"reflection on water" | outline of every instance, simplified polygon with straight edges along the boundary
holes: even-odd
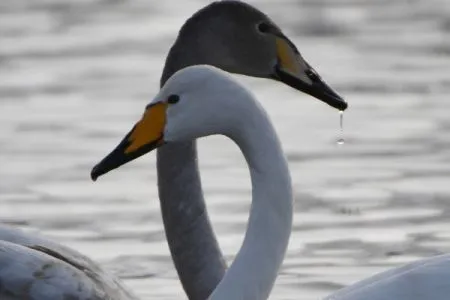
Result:
[[[315,100],[272,82],[240,77],[257,95],[272,117],[281,136],[290,164],[297,195],[295,225],[287,257],[271,299],[317,299],[343,286],[380,271],[427,256],[450,252],[450,184],[450,120],[448,116],[450,83],[450,3],[446,0],[351,1],[346,0],[250,1],[272,16],[289,34],[307,59],[351,104],[345,115],[345,145],[335,145],[340,136],[338,114]],[[148,299],[178,299],[183,295],[170,259],[159,212],[156,187],[155,156],[149,155],[107,176],[94,185],[89,180],[90,167],[116,144],[156,91],[165,55],[184,20],[208,1],[157,1],[46,0],[37,2],[5,0],[0,6],[0,220],[28,229],[38,229],[48,236],[79,250],[116,272],[140,295]],[[237,147],[222,137],[213,137],[200,141],[200,164],[211,216],[222,247],[230,259],[239,247],[245,227],[250,194],[248,172]]]

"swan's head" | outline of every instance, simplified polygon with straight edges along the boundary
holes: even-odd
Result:
[[[249,117],[257,104],[252,95],[241,85],[234,80],[225,72],[211,66],[199,65],[186,68],[174,74],[166,83],[155,98],[148,104],[142,117],[114,150],[92,169],[91,176],[93,180],[110,171],[167,143],[186,141],[214,134],[221,134],[232,136]]]
[[[167,58],[162,78],[162,83],[176,71],[187,66],[199,64],[206,64],[215,66],[229,72],[258,77],[275,79],[312,96],[340,110],[345,110],[348,104],[331,88],[327,85],[313,68],[305,60],[291,41],[269,17],[255,8],[241,1],[221,1],[210,4],[193,15],[183,26],[174,45],[171,49]]]

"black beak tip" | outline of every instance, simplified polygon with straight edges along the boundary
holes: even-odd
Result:
[[[337,93],[324,82],[322,81],[319,87],[318,85],[317,88],[318,90],[322,91],[322,95],[321,96],[319,92],[316,97],[333,107],[339,110],[340,111],[345,111],[348,107],[348,103]]]
[[[318,98],[329,105],[330,106],[340,111],[345,111],[348,107],[348,103],[341,97],[337,94],[333,92],[334,93],[325,93],[324,97],[316,97]]]
[[[348,107],[348,103],[346,101],[342,100],[339,103],[338,107],[336,108],[339,109],[341,111],[345,111]]]
[[[90,174],[91,180],[95,182],[98,179],[99,175],[98,169],[96,165],[92,170]]]

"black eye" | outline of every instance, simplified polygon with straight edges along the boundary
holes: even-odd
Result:
[[[177,95],[173,94],[169,96],[167,100],[168,103],[171,104],[176,104],[180,99],[181,98]]]
[[[257,25],[257,29],[262,33],[266,33],[270,31],[270,25],[265,22],[262,22]]]

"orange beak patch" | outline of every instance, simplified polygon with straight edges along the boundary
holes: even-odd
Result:
[[[131,161],[163,145],[164,144],[163,135],[166,122],[166,112],[168,104],[166,103],[158,103],[148,106],[142,118],[122,140],[117,147],[93,168],[91,172],[91,178],[95,181],[98,177]]]
[[[294,51],[288,43],[287,41],[282,38],[277,37],[276,39],[277,55],[280,67],[287,71],[288,71],[294,75],[298,75],[301,71],[301,67],[299,61],[298,55]]]
[[[128,138],[129,144],[125,151],[125,155],[135,151],[148,144],[157,142],[161,143],[164,129],[166,122],[166,115],[167,103],[157,103],[147,108],[142,118],[135,126],[131,132]]]

